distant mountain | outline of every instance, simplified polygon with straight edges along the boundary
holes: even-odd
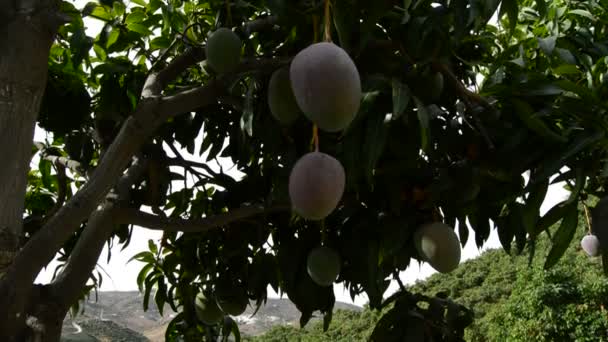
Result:
[[[164,341],[164,334],[167,325],[176,314],[168,305],[164,307],[164,313],[162,317],[153,302],[145,313],[142,306],[143,296],[138,292],[113,292],[99,292],[97,301],[93,293],[84,305],[84,312],[73,318],[69,316],[64,320],[62,341],[69,342],[90,342],[105,341],[132,342],[149,341],[156,342]],[[288,325],[297,326],[300,315],[294,304],[287,299],[268,299],[267,303],[252,317],[254,307],[249,307],[244,314],[236,318],[242,334],[248,336],[256,336],[262,334],[277,325]],[[361,307],[345,303],[337,302],[335,308],[348,310],[361,311]]]

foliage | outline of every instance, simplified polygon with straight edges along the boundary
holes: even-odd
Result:
[[[128,6],[120,1],[105,0],[79,9],[64,0],[61,8],[73,21],[61,27],[50,52],[48,90],[38,123],[54,135],[40,145],[40,169],[31,172],[26,210],[30,224],[23,244],[43,225],[42,213],[48,217],[90,179],[105,171],[97,169],[104,160],[116,159],[117,133],[135,124],[129,119],[153,105],[175,113],[148,136],[144,147],[126,145],[155,166],[129,190],[129,201],[116,204],[128,209],[152,208],[158,221],[165,211],[173,221],[229,216],[241,209],[259,205],[267,210],[198,231],[182,232],[167,223],[163,241],[134,257],[145,264],[137,279],[147,308],[151,299],[161,308],[166,303],[179,313],[167,328],[167,340],[200,340],[222,332],[239,334],[232,320],[226,319],[222,327],[207,327],[195,319],[193,304],[197,292],[212,292],[224,282],[237,283],[258,306],[265,302],[268,286],[287,295],[302,313],[300,323],[305,326],[314,312],[322,311],[328,329],[335,299],[331,287],[318,287],[306,274],[306,254],[322,243],[339,252],[343,265],[338,279],[354,296],[366,292],[373,310],[395,302],[376,332],[383,337],[400,322],[410,321],[415,329],[410,337],[460,340],[468,311],[443,298],[422,298],[406,292],[383,304],[383,296],[392,275],[405,269],[412,259],[420,259],[411,239],[418,226],[431,221],[443,221],[454,228],[458,222],[462,244],[468,239],[467,221],[480,247],[490,234],[490,221],[496,222],[502,244],[509,249],[515,240],[517,250],[533,246],[538,236],[563,217],[544,265],[549,268],[557,262],[573,239],[578,199],[589,194],[604,196],[607,152],[606,91],[606,11],[598,1],[430,1],[334,1],[326,18],[322,1],[228,1],[134,0]],[[345,132],[319,132],[320,150],[337,158],[346,169],[346,190],[339,206],[324,222],[305,221],[286,211],[288,174],[298,158],[310,150],[312,123],[302,117],[290,126],[282,126],[268,113],[267,85],[273,71],[288,64],[293,56],[319,38],[322,29],[353,58],[359,72],[364,92],[359,113]],[[242,42],[243,61],[235,72],[218,76],[204,63],[204,41],[217,27],[234,27]],[[559,179],[569,181],[572,197],[541,218],[538,212],[551,177],[565,168]],[[188,68],[163,84],[163,92],[143,101],[141,95],[146,81],[189,60]],[[63,184],[52,171],[51,158],[65,157],[77,162]],[[129,220],[117,225],[107,243],[128,244],[131,233]],[[211,160],[227,157],[243,177],[235,177],[208,167]],[[63,244],[61,262],[69,258],[88,221]],[[92,38],[85,34],[84,16],[101,21],[104,29]],[[498,9],[501,26],[486,24]],[[430,334],[417,322],[423,318],[431,323]],[[484,75],[484,84],[476,85],[478,74]],[[525,183],[522,173],[530,172],[530,182]],[[168,157],[163,147],[170,147],[174,156]],[[197,161],[183,158],[183,149]],[[68,102],[71,110],[57,111]]]
[[[349,310],[335,310],[333,318],[333,322],[327,331],[323,331],[323,322],[317,321],[306,327],[301,329],[293,326],[275,326],[267,332],[262,335],[254,337],[246,337],[243,341],[254,342],[280,342],[293,341],[304,342],[327,341],[364,341],[369,339],[373,330],[380,317],[380,312],[367,308],[361,312]]]
[[[530,262],[529,250],[520,255],[509,255],[501,250],[488,250],[476,259],[468,261],[451,274],[437,274],[411,287],[411,291],[429,294],[445,292],[456,302],[472,309],[475,315],[474,323],[467,328],[465,336],[466,341],[525,341],[529,340],[542,341],[571,340],[576,341],[607,340],[608,319],[604,311],[608,281],[602,274],[602,268],[599,258],[589,258],[577,243],[570,245],[558,263],[548,271],[544,269],[544,258],[552,248],[551,240],[547,234],[543,234],[537,241],[534,254],[538,256]],[[588,232],[588,226],[582,214],[573,241],[579,241]],[[549,231],[554,234],[560,225],[555,225]]]
[[[465,262],[453,272],[448,274],[435,274],[425,280],[408,287],[409,291],[430,295],[445,293],[456,302],[474,310],[475,321],[465,330],[465,341],[607,341],[608,318],[605,309],[608,287],[608,280],[603,276],[599,259],[588,257],[577,244],[572,244],[555,266],[549,270],[544,270],[544,258],[536,258],[530,266],[528,253],[510,255],[501,250],[495,249],[486,251],[476,258]],[[337,313],[328,333],[322,333],[320,321],[306,329],[278,326],[261,336],[249,340],[254,341],[363,341],[369,338],[372,328],[388,310],[377,312],[367,308],[361,312]],[[537,240],[536,255],[545,256],[551,248],[550,238],[545,233]],[[581,216],[574,240],[580,240],[587,232],[587,224]],[[339,334],[334,335],[334,329],[339,329]],[[555,232],[557,225],[549,230]]]

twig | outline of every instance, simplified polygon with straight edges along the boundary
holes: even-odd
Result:
[[[433,64],[433,68],[438,70],[451,81],[457,91],[462,97],[464,102],[471,111],[471,115],[480,133],[488,145],[489,149],[494,149],[495,147],[490,137],[478,116],[472,103],[475,102],[487,109],[494,110],[494,107],[483,97],[467,89],[455,75],[442,63],[437,62]]]
[[[173,232],[184,232],[189,233],[204,232],[227,225],[234,222],[246,219],[253,216],[278,212],[287,211],[291,208],[289,205],[277,205],[272,207],[266,208],[262,206],[252,206],[254,205],[233,209],[224,213],[198,219],[184,219],[177,217],[164,217],[143,212],[136,209],[128,208],[117,208],[112,212],[118,223],[132,224],[154,230],[159,230]]]
[[[180,162],[180,166],[181,166],[186,170],[187,170],[194,175],[199,179],[199,181],[203,182],[207,177],[200,172],[194,169],[191,164],[186,161],[173,144],[167,143],[167,144],[171,150],[176,156],[176,157]]]

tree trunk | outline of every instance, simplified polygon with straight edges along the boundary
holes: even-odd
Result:
[[[0,261],[0,278],[4,274],[16,254],[19,239],[22,233],[22,226],[27,177],[32,148],[32,143],[35,125],[46,83],[49,51],[57,29],[60,24],[60,17],[57,11],[58,0],[39,0],[27,1],[0,1],[0,154],[3,158],[4,164],[0,169]],[[35,292],[32,288],[13,288],[3,290],[0,296],[10,298],[9,305],[0,308],[0,341],[35,341],[27,337],[30,330],[26,325],[31,297],[16,294]],[[43,341],[54,340],[43,338]]]
[[[29,168],[34,130],[41,100],[45,89],[48,66],[48,56],[57,25],[53,23],[56,17],[48,10],[38,10],[43,5],[47,6],[51,4],[35,4],[37,8],[23,8],[20,1],[6,1],[0,8],[0,18],[4,19],[0,26],[0,154],[5,162],[4,167],[0,168],[0,197],[2,201],[0,208],[0,274],[2,274],[14,256],[21,233],[27,175]],[[14,8],[10,8],[12,3],[17,3]]]

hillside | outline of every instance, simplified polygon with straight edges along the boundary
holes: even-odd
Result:
[[[93,293],[84,306],[84,312],[74,318],[68,316],[64,322],[63,341],[116,341],[131,342],[148,341],[157,342],[164,341],[164,335],[167,324],[175,315],[167,305],[163,317],[153,303],[146,313],[142,307],[142,295],[137,292],[99,292],[97,301]],[[262,334],[274,326],[281,325],[288,326],[297,325],[300,314],[294,305],[287,299],[268,299],[267,303],[252,318],[253,308],[249,307],[244,314],[236,318],[242,334],[246,336],[254,336]],[[337,302],[336,308],[354,312],[362,310],[358,306]],[[320,319],[316,318],[312,321]]]

